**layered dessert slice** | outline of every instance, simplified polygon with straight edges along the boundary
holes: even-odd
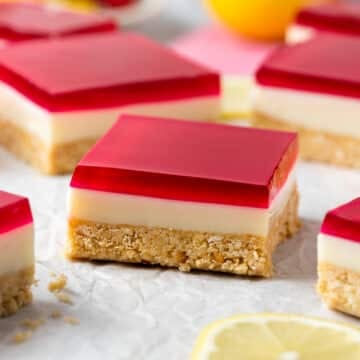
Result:
[[[0,40],[2,43],[15,42],[45,38],[49,38],[66,36],[83,33],[102,32],[113,31],[117,29],[115,22],[106,17],[98,15],[88,15],[62,10],[58,8],[39,5],[35,4],[14,2],[0,2]]]
[[[214,124],[124,115],[113,127],[78,164],[71,181],[68,218],[68,253],[71,258],[154,264],[178,268],[183,271],[197,269],[227,272],[245,275],[270,276],[272,272],[272,254],[279,243],[295,233],[298,227],[298,198],[294,169],[298,150],[296,134]]]
[[[32,215],[29,203],[27,199],[16,195],[0,191],[0,317],[10,315],[14,313],[20,308],[30,303],[32,299],[31,286],[34,281],[34,243],[33,222]]]
[[[306,41],[319,34],[325,32],[345,34],[359,36],[360,34],[360,5],[353,2],[342,1],[342,2],[324,4],[305,7],[299,12],[293,24],[288,28],[286,36],[286,41],[291,44]]]
[[[76,36],[51,41],[41,40],[24,43],[4,49],[0,54],[0,144],[45,173],[52,174],[71,172],[79,160],[86,152],[114,123],[121,112],[129,113],[186,118],[197,120],[214,120],[219,115],[220,101],[220,84],[219,75],[201,66],[184,59],[169,49],[139,35],[113,32],[112,33]]]
[[[318,237],[318,292],[326,304],[331,308],[353,315],[360,317],[360,294],[359,290],[360,286],[360,197],[331,211],[327,214],[321,228],[321,231]]]
[[[304,159],[320,161],[340,165],[360,168],[360,69],[358,65],[360,60],[360,38],[350,36],[322,34],[305,43],[282,47],[272,53],[259,69],[256,75],[257,89],[256,97],[254,102],[255,114],[253,121],[256,126],[297,131],[300,135],[300,152]],[[352,56],[343,56],[350,53]]]

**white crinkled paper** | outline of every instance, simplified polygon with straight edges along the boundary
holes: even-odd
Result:
[[[299,234],[278,249],[275,257],[276,273],[273,279],[251,279],[219,274],[197,273],[184,274],[179,271],[150,267],[108,264],[71,263],[63,257],[66,229],[66,192],[70,177],[48,177],[40,175],[0,149],[0,188],[30,197],[36,223],[37,278],[40,285],[34,289],[34,303],[13,317],[0,320],[0,359],[16,359],[57,360],[134,359],[138,360],[187,359],[195,339],[201,328],[211,321],[237,313],[272,312],[300,313],[326,318],[357,322],[357,320],[327,310],[321,303],[315,291],[316,271],[316,236],[326,210],[360,195],[360,172],[316,164],[302,163],[298,164],[298,179],[301,196],[300,213],[303,225]],[[31,339],[20,345],[10,345],[10,338],[21,329],[20,322],[26,318],[46,318],[54,310],[59,310],[65,315],[76,317],[81,321],[79,326],[70,325],[61,320],[50,319],[34,333]],[[47,289],[51,271],[67,274],[69,281],[68,289],[74,302],[72,306],[59,303]]]

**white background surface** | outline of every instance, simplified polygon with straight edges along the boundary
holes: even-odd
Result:
[[[37,277],[40,281],[38,287],[34,289],[34,303],[13,317],[0,320],[0,359],[34,359],[38,360],[107,359],[111,360],[134,359],[138,360],[187,359],[199,330],[213,320],[237,313],[272,312],[285,312],[306,314],[360,323],[356,320],[327,310],[321,303],[314,289],[316,278],[316,253],[315,240],[322,218],[328,209],[360,195],[360,172],[313,164],[300,163],[298,167],[298,177],[301,196],[301,206],[300,210],[303,226],[299,234],[278,249],[275,259],[276,273],[273,279],[257,280],[225,275],[198,273],[185,274],[172,270],[145,267],[108,264],[69,263],[62,255],[65,241],[66,193],[69,177],[43,177],[0,149],[0,188],[28,196],[31,201],[36,223]],[[150,24],[141,25],[140,29],[167,41],[205,20],[196,1],[169,0],[169,9]],[[59,303],[47,289],[50,271],[67,274],[69,281],[68,289],[74,302],[72,306]],[[20,322],[26,318],[46,318],[46,323],[37,330],[29,341],[21,345],[11,345],[10,338],[21,329]],[[81,325],[73,326],[61,320],[47,319],[50,313],[54,309],[79,319]]]

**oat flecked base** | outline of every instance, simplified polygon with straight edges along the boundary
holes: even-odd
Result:
[[[65,174],[73,171],[76,165],[83,156],[91,147],[96,141],[96,139],[86,139],[70,143],[62,144],[50,147],[45,146],[42,141],[33,135],[8,122],[4,122],[0,121],[0,146],[2,146],[20,159],[31,165],[43,173],[49,175]]]
[[[253,125],[257,127],[293,131],[298,132],[300,137],[300,153],[303,159],[308,160],[313,160],[347,167],[360,168],[360,140],[345,136],[332,134],[314,130],[307,129],[284,122],[277,119],[273,119],[265,115],[257,113],[252,119]]]
[[[324,263],[320,263],[318,266],[318,272],[319,278],[317,286],[317,289],[324,302],[331,308],[355,316],[360,317],[360,273],[339,267],[335,265]]]
[[[20,271],[0,276],[0,317],[8,316],[16,313],[19,309],[28,304],[31,303],[32,299],[31,287],[34,282],[34,268],[30,267]]]
[[[268,238],[251,235],[245,235],[201,232],[149,227],[145,226],[114,225],[91,222],[79,219],[70,219],[69,223],[68,246],[68,257],[75,259],[105,260],[134,263],[158,264],[162,266],[175,267],[182,271],[188,271],[195,269],[225,272],[241,275],[251,275],[268,277],[272,275],[272,254],[279,243],[296,233],[299,226],[298,215],[298,194],[295,187],[291,197],[282,212],[271,219],[271,229]]]

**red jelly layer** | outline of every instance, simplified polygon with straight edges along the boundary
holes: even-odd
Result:
[[[17,228],[33,222],[32,215],[28,199],[20,196],[11,194],[6,192],[0,191],[0,234],[8,232]]]
[[[220,96],[220,79],[218,74],[178,56],[175,52],[141,36],[128,33],[113,33],[77,36],[50,41],[33,41],[4,49],[0,54],[0,79],[15,88],[34,102],[47,109],[56,112],[113,107],[138,103],[166,101],[204,96]]]
[[[360,42],[358,37],[334,34],[327,33],[317,36],[307,42],[301,44],[290,46],[283,46],[274,51],[259,69],[256,75],[258,84],[269,86],[337,95],[360,98]]]
[[[44,38],[64,36],[83,33],[101,32],[108,31],[113,31],[117,29],[115,22],[107,18],[97,15],[88,15],[76,13],[55,9],[48,8],[40,5],[21,3],[11,3],[0,3],[0,38],[10,41],[22,41],[40,38]]]
[[[116,7],[127,6],[135,3],[139,1],[137,0],[101,0],[102,3],[108,6]]]
[[[360,242],[360,198],[358,198],[329,212],[326,216],[321,229],[322,233],[343,238],[358,242]]]
[[[341,3],[330,4],[326,4],[308,7],[305,8],[300,11],[296,19],[296,23],[300,25],[312,27],[321,30],[358,35],[360,35],[360,6],[357,4],[346,2],[339,2]]]
[[[71,183],[72,187],[118,193],[130,194],[177,200],[268,208],[273,198],[286,180],[297,158],[298,147],[296,134],[205,123],[133,116],[122,116],[116,124],[79,163],[74,173]]]

